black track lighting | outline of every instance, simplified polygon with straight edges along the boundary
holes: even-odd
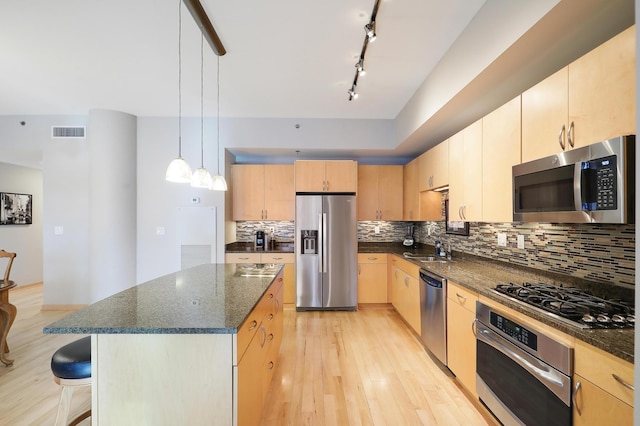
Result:
[[[365,35],[361,52],[358,62],[355,65],[356,71],[351,89],[348,92],[350,101],[357,99],[358,95],[356,91],[358,79],[358,77],[363,76],[366,74],[364,67],[365,56],[368,44],[376,39],[376,32],[375,34],[377,12],[379,7],[380,0],[375,0],[374,6],[371,17],[370,22],[364,26],[365,30]]]

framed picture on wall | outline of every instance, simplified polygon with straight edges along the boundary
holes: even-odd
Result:
[[[469,235],[469,222],[459,221],[449,221],[449,202],[448,198],[445,202],[445,230],[446,234],[453,234],[467,236]]]
[[[16,193],[0,192],[0,225],[27,225],[32,224],[32,194],[22,194]]]

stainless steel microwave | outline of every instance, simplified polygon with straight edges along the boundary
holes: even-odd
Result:
[[[635,135],[618,137],[584,147],[578,148],[540,159],[513,166],[513,221],[530,222],[580,223],[635,223]]]

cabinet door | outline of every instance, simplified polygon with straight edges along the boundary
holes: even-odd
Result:
[[[573,410],[573,425],[610,425],[631,426],[633,423],[633,408],[599,388],[581,376],[577,374],[574,377],[574,388],[579,384],[579,388],[575,395],[575,402]]]
[[[418,278],[410,275],[406,274],[404,281],[405,286],[404,305],[404,317],[407,322],[419,336],[421,333],[421,318],[420,295],[420,291]]]
[[[449,163],[450,167],[449,186],[449,219],[453,221],[463,220],[462,211],[464,204],[464,161],[463,157],[464,153],[464,129],[454,135],[449,140]]]
[[[636,133],[635,116],[636,107],[635,96],[636,92],[635,41],[635,26],[633,26],[568,65],[569,85],[569,123],[574,122],[573,137],[576,147],[583,146],[618,136]]]
[[[482,208],[482,222],[513,222],[513,212],[512,166],[520,164],[521,150],[521,98],[518,96],[486,116],[482,120]]]
[[[449,196],[450,216],[453,220],[476,221],[482,220],[482,120],[478,120],[449,139]]]
[[[476,339],[471,328],[475,318],[475,302],[478,296],[471,292],[460,288],[450,281],[448,287],[447,310],[447,361],[449,369],[456,375],[458,381],[472,394],[476,397]]]
[[[359,255],[358,274],[358,303],[387,303],[387,268],[386,255],[364,255]]]
[[[379,220],[378,201],[378,172],[379,166],[375,165],[359,165],[358,170],[357,210],[357,219],[370,221],[373,220]]]
[[[294,176],[294,165],[264,165],[264,207],[265,215],[264,219],[271,220],[282,220],[291,221],[295,220],[295,199]]]
[[[296,303],[296,286],[295,263],[286,264],[284,268],[284,298],[283,302],[290,305]]]
[[[233,220],[260,220],[264,219],[264,165],[232,165],[233,192]]]
[[[263,405],[263,385],[262,387],[264,353],[262,349],[266,334],[260,329],[254,336],[237,368],[238,381],[237,392],[238,403],[237,404],[237,411],[238,425],[244,425],[251,426],[260,424]]]
[[[405,274],[397,267],[393,265],[391,275],[391,302],[396,311],[402,315],[402,307],[401,305],[402,301],[401,297],[403,293],[402,292],[403,281]]]
[[[410,221],[419,220],[419,202],[418,179],[418,159],[416,158],[404,166],[403,171],[403,220]]]
[[[562,148],[559,142],[559,136],[563,127],[565,128],[561,138],[566,147],[566,138],[568,111],[568,67],[565,67],[534,86],[528,90],[522,93],[522,162],[526,162],[562,152]]]
[[[355,161],[347,160],[336,160],[334,161],[325,161],[325,179],[327,183],[326,192],[338,193],[339,192],[357,192],[357,164]]]
[[[433,176],[432,185],[433,188],[437,188],[445,186],[449,184],[449,172],[450,168],[449,163],[449,153],[448,140],[445,140],[431,149],[432,153],[432,158],[431,163]]]
[[[378,166],[378,209],[380,212],[380,219],[389,221],[402,220],[403,216],[403,170],[402,166],[396,165],[386,165],[384,166]]]
[[[324,192],[325,169],[325,165],[324,161],[302,160],[297,160],[295,163],[295,184],[296,192]]]

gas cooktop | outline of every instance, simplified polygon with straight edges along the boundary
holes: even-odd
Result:
[[[619,300],[607,300],[592,295],[587,291],[572,287],[564,287],[541,283],[527,283],[521,284],[498,284],[494,291],[526,304],[537,308],[545,313],[556,317],[571,325],[580,327],[597,329],[634,328],[635,320],[633,304]]]

